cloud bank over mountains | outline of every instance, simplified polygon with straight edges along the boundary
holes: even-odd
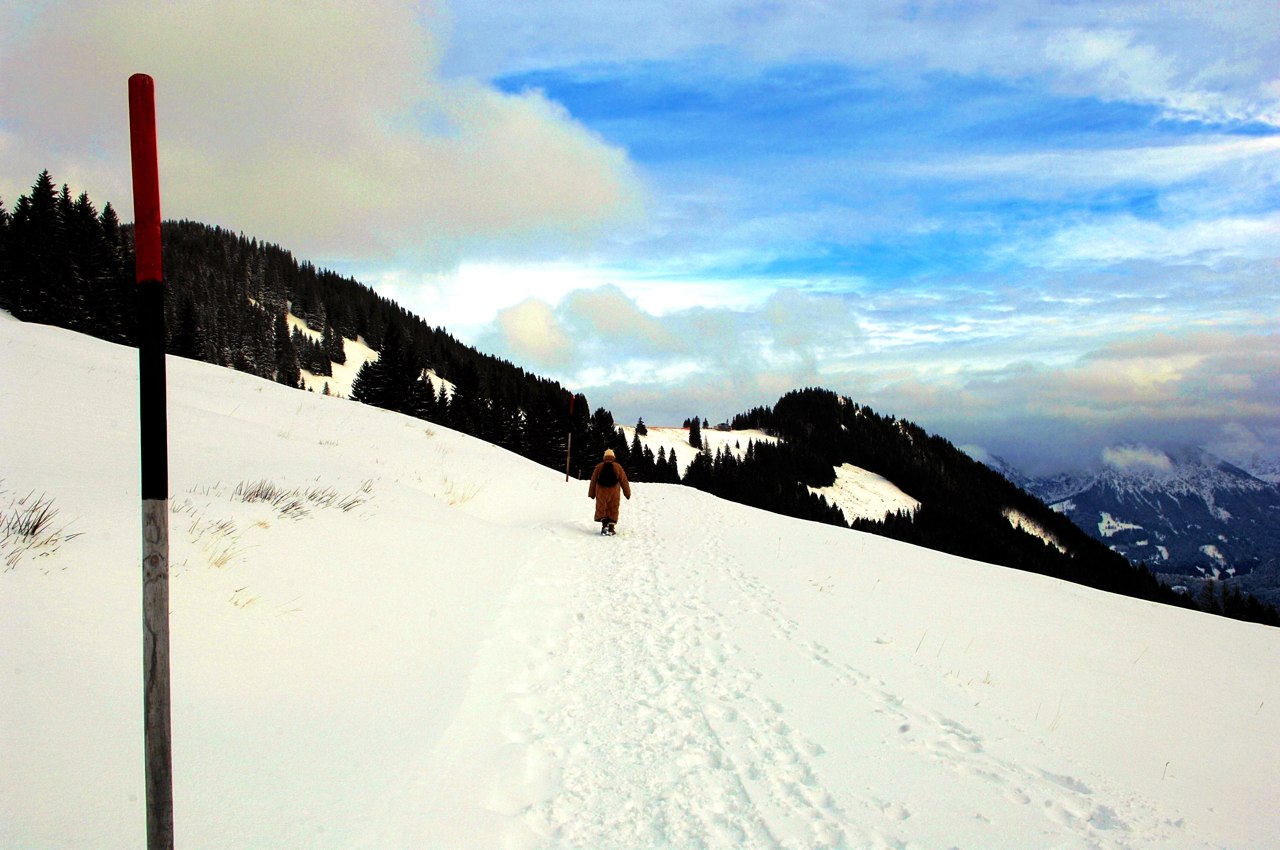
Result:
[[[641,416],[654,423],[677,422],[695,412],[719,421],[753,404],[770,403],[788,389],[812,385],[828,386],[886,413],[910,416],[955,441],[988,448],[1036,474],[1111,461],[1101,455],[1103,448],[1123,441],[1212,444],[1228,458],[1242,458],[1280,444],[1280,337],[1273,333],[1235,335],[1205,328],[1181,335],[1155,331],[1129,334],[1123,341],[1089,344],[1104,335],[1087,326],[1038,360],[1019,358],[1027,337],[1050,338],[1053,328],[973,320],[965,327],[929,327],[922,307],[894,316],[878,301],[779,289],[753,309],[692,307],[666,312],[648,311],[615,285],[571,292],[554,305],[533,297],[504,310],[480,342],[486,349],[553,374],[569,374],[589,389],[593,403],[608,405],[623,422]]]

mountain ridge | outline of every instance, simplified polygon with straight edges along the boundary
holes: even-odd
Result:
[[[1135,563],[1144,563],[1169,584],[1200,588],[1208,579],[1223,580],[1273,604],[1280,599],[1280,584],[1268,577],[1280,551],[1280,486],[1261,479],[1201,447],[1154,449],[1137,443],[1111,447],[1103,458],[1112,461],[1100,469],[1032,479],[1014,471],[1012,479],[1074,522],[1095,538]],[[996,457],[997,468],[1008,477],[1011,466]]]

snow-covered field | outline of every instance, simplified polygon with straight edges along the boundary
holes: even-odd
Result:
[[[438,426],[171,357],[172,615],[176,830],[180,848],[1148,848],[1276,848],[1280,839],[1280,631],[1176,610],[735,505],[680,486],[636,484],[615,539],[595,535],[585,484]],[[0,511],[32,493],[52,500],[64,540],[24,552],[0,577],[0,846],[125,848],[142,846],[141,631],[134,351],[0,315]]]

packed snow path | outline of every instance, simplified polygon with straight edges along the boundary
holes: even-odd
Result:
[[[392,848],[920,848],[1275,848],[1280,842],[1280,631],[1145,603],[839,529],[760,512],[680,486],[636,484],[615,539],[597,535],[584,484],[442,427],[178,358],[169,358],[175,815],[179,846],[192,850]],[[0,848],[137,848],[143,837],[135,351],[0,316],[0,509],[14,512],[31,493],[58,511],[51,538],[6,550],[0,578]]]
[[[951,717],[974,713],[968,697],[937,691],[951,705],[944,711],[915,704],[874,673],[832,656],[735,555],[744,550],[761,554],[771,541],[744,523],[751,513],[696,493],[697,510],[688,511],[688,492],[665,486],[638,486],[637,498],[625,504],[617,538],[601,538],[588,522],[544,523],[546,538],[522,568],[482,653],[471,692],[426,776],[398,805],[427,805],[422,819],[441,846],[487,847],[622,848],[1192,847],[1201,846],[1175,819],[1134,794],[1118,791],[1023,732],[987,716],[994,740]],[[786,561],[779,538],[765,556]],[[807,583],[815,595],[832,591],[814,580]],[[912,676],[905,690],[916,694],[922,682]]]

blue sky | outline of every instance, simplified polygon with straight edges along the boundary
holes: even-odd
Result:
[[[1107,444],[1198,442],[1238,460],[1280,450],[1280,11],[1273,3],[983,3],[617,2],[312,4],[108,3],[57,2],[0,12],[0,73],[30,84],[0,90],[0,197],[12,200],[41,168],[127,210],[128,184],[116,90],[134,69],[157,77],[166,212],[242,229],[360,278],[463,339],[580,389],[623,421],[678,422],[695,413],[717,421],[803,385],[822,385],[1038,472],[1098,463]]]

